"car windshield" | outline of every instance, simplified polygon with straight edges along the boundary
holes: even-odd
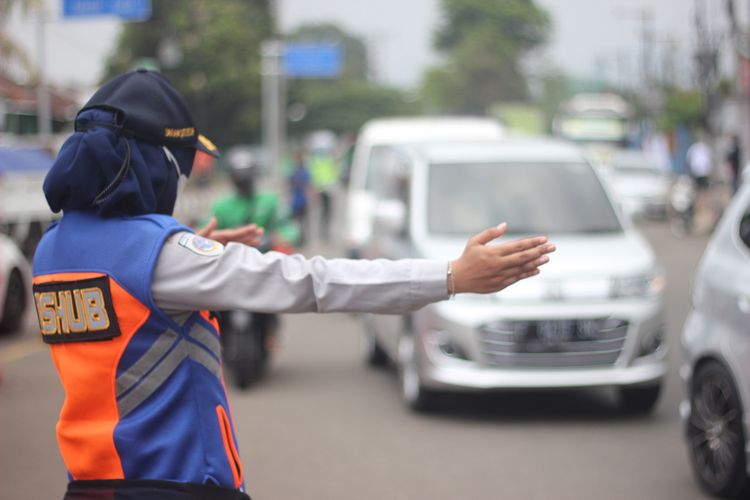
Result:
[[[475,233],[504,221],[509,223],[509,232],[526,234],[593,233],[620,232],[621,226],[610,202],[592,168],[586,163],[505,163],[501,164],[432,164],[429,169],[428,194],[428,232],[437,235],[463,236]]]

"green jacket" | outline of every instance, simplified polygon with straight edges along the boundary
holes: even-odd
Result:
[[[229,229],[238,227],[248,224],[254,224],[264,228],[269,236],[277,236],[287,244],[296,245],[299,240],[299,230],[288,218],[285,212],[280,208],[279,198],[275,193],[260,192],[248,197],[242,197],[234,194],[218,200],[213,207],[213,213],[217,220],[217,229]]]

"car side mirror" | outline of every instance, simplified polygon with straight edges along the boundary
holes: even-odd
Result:
[[[407,224],[407,211],[405,203],[400,200],[394,199],[384,199],[378,201],[375,208],[374,220],[377,227],[393,234],[402,235],[405,233]]]

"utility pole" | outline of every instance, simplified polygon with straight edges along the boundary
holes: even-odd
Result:
[[[263,148],[267,157],[270,181],[274,188],[280,189],[283,184],[283,164],[285,145],[286,106],[285,81],[283,70],[283,58],[284,44],[280,37],[279,8],[279,0],[269,0],[268,6],[269,12],[271,38],[263,43],[261,48],[262,104],[261,108],[262,116]]]
[[[50,146],[52,130],[51,127],[51,109],[49,88],[46,79],[46,41],[45,26],[46,18],[43,4],[40,3],[37,9],[36,38],[37,64],[38,65],[37,76],[36,96],[37,100],[37,128],[40,139],[45,147]]]
[[[702,8],[706,3],[701,0],[695,0],[694,9],[694,18],[697,46],[695,57],[698,83],[701,89],[704,101],[704,126],[708,135],[713,136],[713,114],[714,108],[716,79],[718,75],[718,44],[708,31],[705,12]]]
[[[651,71],[652,69],[651,52],[653,38],[652,15],[651,11],[644,7],[639,13],[638,18],[641,25],[642,75],[644,87],[648,93],[653,82]]]
[[[662,81],[664,86],[672,87],[676,86],[677,74],[675,63],[677,59],[677,43],[675,39],[671,37],[667,37],[663,42],[662,61]]]
[[[615,9],[614,14],[617,18],[635,20],[639,26],[640,48],[641,98],[645,105],[647,118],[651,118],[653,109],[657,104],[658,100],[652,72],[653,67],[652,54],[652,50],[654,34],[653,25],[653,16],[652,12],[649,8],[646,7],[635,10]]]
[[[261,48],[262,96],[263,140],[265,153],[267,157],[271,183],[276,188],[281,188],[284,139],[284,118],[282,110],[282,84],[283,77],[282,66],[283,46],[281,41],[276,39],[264,41]]]

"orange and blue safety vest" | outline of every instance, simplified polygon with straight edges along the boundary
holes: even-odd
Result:
[[[152,479],[213,485],[244,490],[242,470],[221,369],[218,323],[206,310],[169,315],[155,304],[151,292],[152,275],[162,246],[171,233],[190,230],[168,216],[158,215],[106,219],[81,212],[69,212],[46,232],[38,247],[33,264],[34,295],[43,340],[48,344],[66,396],[57,427],[58,445],[72,480],[133,479]]]

